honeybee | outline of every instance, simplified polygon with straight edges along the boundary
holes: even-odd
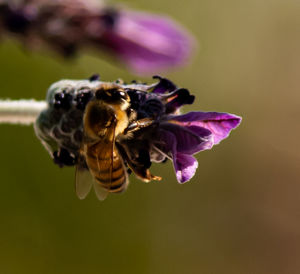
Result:
[[[90,101],[86,106],[83,118],[83,131],[84,135],[80,150],[76,168],[76,190],[77,196],[81,199],[85,199],[93,184],[97,196],[99,200],[104,200],[109,193],[119,193],[125,191],[129,183],[127,169],[129,168],[141,179],[147,182],[151,180],[160,180],[161,178],[150,173],[148,166],[141,161],[136,161],[133,156],[134,152],[129,149],[127,144],[133,141],[134,134],[141,129],[151,126],[156,120],[152,118],[144,118],[136,121],[136,113],[130,107],[130,98],[126,91],[120,86],[116,84],[111,83],[107,84],[103,84],[95,91],[95,98]]]

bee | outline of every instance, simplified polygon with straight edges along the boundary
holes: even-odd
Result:
[[[160,180],[160,177],[152,175],[149,170],[149,166],[143,160],[136,156],[136,148],[131,150],[128,144],[134,142],[134,137],[139,130],[149,127],[155,123],[155,118],[148,117],[137,120],[137,115],[130,107],[130,98],[126,91],[119,85],[112,83],[107,83],[100,86],[95,93],[95,98],[87,103],[83,117],[83,138],[76,167],[76,190],[77,196],[81,199],[85,199],[93,184],[97,196],[99,200],[104,200],[109,193],[120,193],[126,190],[129,182],[127,169],[129,168],[141,179],[146,182],[153,180]],[[137,141],[137,146],[142,143]]]

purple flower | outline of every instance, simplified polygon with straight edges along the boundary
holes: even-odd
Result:
[[[193,40],[190,34],[172,20],[165,17],[147,13],[125,10],[120,8],[108,6],[101,1],[89,0],[22,0],[15,2],[7,0],[0,0],[0,36],[5,33],[13,34],[26,44],[26,47],[37,48],[42,44],[67,57],[71,57],[82,48],[93,48],[97,50],[103,50],[116,60],[123,63],[135,72],[141,74],[155,72],[184,64],[189,56],[193,45]]]
[[[152,73],[164,69],[183,64],[189,57],[193,42],[191,36],[182,28],[174,23],[175,22],[168,18],[147,13],[127,11],[120,11],[112,28],[104,33],[102,37],[103,44],[110,49],[133,70],[138,73]]]
[[[166,99],[165,108],[166,115],[162,116],[158,129],[156,129],[156,136],[152,141],[152,149],[156,151],[155,156],[157,158],[157,152],[171,159],[173,163],[177,179],[179,183],[183,183],[191,179],[194,175],[198,166],[198,162],[192,155],[204,150],[211,149],[214,145],[218,144],[224,139],[228,137],[232,129],[234,129],[241,123],[241,117],[229,113],[209,112],[191,112],[181,115],[175,115],[183,104],[191,104],[194,100],[194,96],[190,95],[187,89],[179,89],[170,81],[164,78],[158,77],[161,81],[153,88],[153,92],[161,96],[161,100]]]
[[[211,149],[213,145],[218,144],[229,135],[230,131],[238,126],[241,121],[240,117],[228,113],[206,112],[192,112],[182,115],[174,115],[168,116],[167,121],[161,123],[157,139],[158,141],[154,142],[154,149],[158,149],[162,153],[172,159],[178,182],[183,183],[191,179],[194,175],[198,164],[196,159],[192,155],[206,149]]]

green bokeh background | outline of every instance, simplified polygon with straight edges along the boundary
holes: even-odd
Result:
[[[131,176],[131,185],[124,195],[112,195],[104,202],[98,202],[93,194],[83,201],[77,200],[74,190],[74,168],[59,169],[52,161],[35,136],[32,127],[5,125],[0,125],[0,168],[1,172],[0,227],[0,273],[7,274],[26,273],[30,274],[49,273],[112,273],[165,274],[169,273],[240,274],[271,274],[299,273],[300,265],[300,154],[299,141],[300,125],[299,121],[300,107],[300,2],[296,0],[227,0],[191,0],[176,2],[170,0],[134,1],[126,0],[125,4],[133,8],[168,14],[190,29],[199,42],[199,50],[187,67],[163,74],[182,86],[189,89],[197,97],[195,105],[184,110],[211,110],[231,112],[243,116],[243,123],[222,144],[197,155],[199,166],[196,176],[187,184],[181,185],[177,184],[171,163],[152,166],[153,173],[164,176],[164,182],[145,184]],[[104,81],[122,78],[128,81],[136,77],[118,66],[100,60],[97,55],[86,52],[74,61],[65,61],[46,51],[35,53],[29,52],[11,38],[0,43],[0,98],[29,98],[44,99],[48,87],[52,82],[65,78],[85,78],[98,71]]]

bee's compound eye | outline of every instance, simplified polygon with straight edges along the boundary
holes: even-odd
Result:
[[[116,100],[125,99],[127,98],[127,96],[126,92],[122,91],[124,90],[116,89],[112,89],[111,91],[110,89],[112,100]]]
[[[129,96],[126,91],[121,90],[120,92],[119,90],[119,94],[120,98],[125,100],[126,101],[130,100]]]
[[[120,96],[125,98],[126,96],[125,92],[123,91],[121,91],[119,92]]]

